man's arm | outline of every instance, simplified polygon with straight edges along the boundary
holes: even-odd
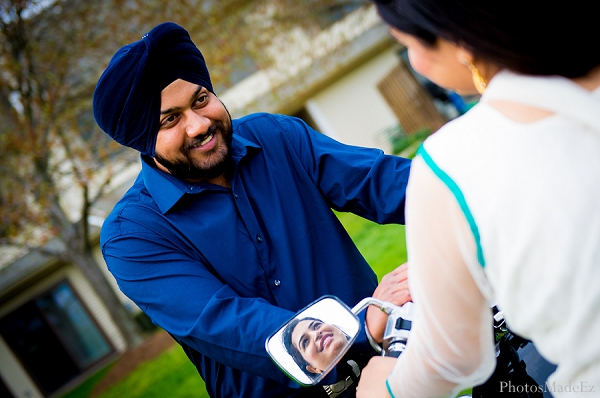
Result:
[[[290,146],[294,150],[305,170],[311,177],[331,206],[336,210],[353,213],[380,224],[393,223],[404,224],[405,193],[412,160],[386,154],[380,149],[352,146],[338,142],[314,130],[299,119],[287,117],[277,118]]]
[[[267,378],[271,378],[283,384],[294,385],[273,363],[266,352],[264,343],[269,335],[292,316],[292,312],[273,306],[262,298],[241,298],[205,264],[188,256],[161,237],[148,231],[114,237],[103,244],[103,253],[109,269],[116,279],[121,290],[131,299],[151,318],[153,322],[167,331],[177,339],[206,356],[222,364]]]

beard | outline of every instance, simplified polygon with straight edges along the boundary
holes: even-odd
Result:
[[[156,151],[154,159],[168,170],[170,174],[182,180],[190,182],[207,181],[215,178],[223,174],[229,174],[233,171],[234,165],[231,155],[231,147],[233,131],[230,116],[228,122],[219,121],[213,122],[205,135],[195,137],[188,142],[181,150],[181,157],[177,159],[168,159],[162,156]],[[213,134],[216,140],[220,135],[223,139],[223,142],[219,144],[209,152],[205,154],[205,158],[200,160],[193,158],[190,154],[193,148],[197,147],[209,134]]]

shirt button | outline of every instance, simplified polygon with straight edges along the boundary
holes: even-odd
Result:
[[[263,240],[261,236],[257,235],[256,238],[256,239],[258,242],[262,242]]]
[[[275,282],[273,282],[276,287],[279,287],[281,283],[281,281],[277,279],[275,280],[273,281]]]
[[[234,192],[233,194],[236,199],[238,198],[238,197],[237,193]]]

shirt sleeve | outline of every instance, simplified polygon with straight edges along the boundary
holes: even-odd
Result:
[[[279,382],[290,387],[298,387],[276,367],[266,352],[264,344],[269,335],[295,314],[293,312],[274,306],[260,298],[241,297],[219,278],[217,273],[206,264],[188,255],[175,243],[163,238],[159,233],[145,228],[136,223],[121,221],[121,232],[103,244],[103,254],[110,270],[124,294],[130,298],[159,326],[167,331],[176,339],[221,364]]]
[[[424,162],[421,158],[415,158],[407,194],[407,248],[409,256],[409,280],[412,297],[417,306],[418,315],[413,325],[406,350],[399,358],[387,380],[388,386],[394,397],[432,397],[453,396],[464,389],[484,382],[491,374],[495,366],[495,357],[492,312],[489,304],[482,294],[475,280],[481,280],[483,272],[477,261],[475,242],[464,214],[452,193]]]
[[[404,224],[405,193],[412,160],[392,155],[386,154],[380,149],[361,147],[344,144],[314,130],[299,119],[289,117],[277,120],[286,135],[289,144],[293,149],[300,163],[321,191],[331,207],[336,210],[353,213],[380,224],[393,223]]]

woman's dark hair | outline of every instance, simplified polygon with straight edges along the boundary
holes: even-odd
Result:
[[[559,75],[570,78],[583,77],[600,64],[600,53],[597,49],[600,42],[600,30],[597,26],[597,15],[594,11],[594,4],[584,0],[576,0],[554,3],[537,0],[504,0],[500,1],[468,0],[374,0],[380,16],[387,24],[403,32],[415,36],[428,45],[435,46],[438,37],[460,45],[470,50],[477,59],[490,62],[518,73],[536,75]]]
[[[303,318],[296,318],[291,321],[286,327],[283,332],[282,337],[283,343],[287,351],[298,365],[302,369],[305,374],[311,378],[313,377],[313,373],[308,370],[307,366],[311,364],[303,358],[301,354],[293,344],[292,341],[292,335],[293,331],[299,322],[307,320],[313,320],[322,322],[321,320],[316,318],[310,317]]]

